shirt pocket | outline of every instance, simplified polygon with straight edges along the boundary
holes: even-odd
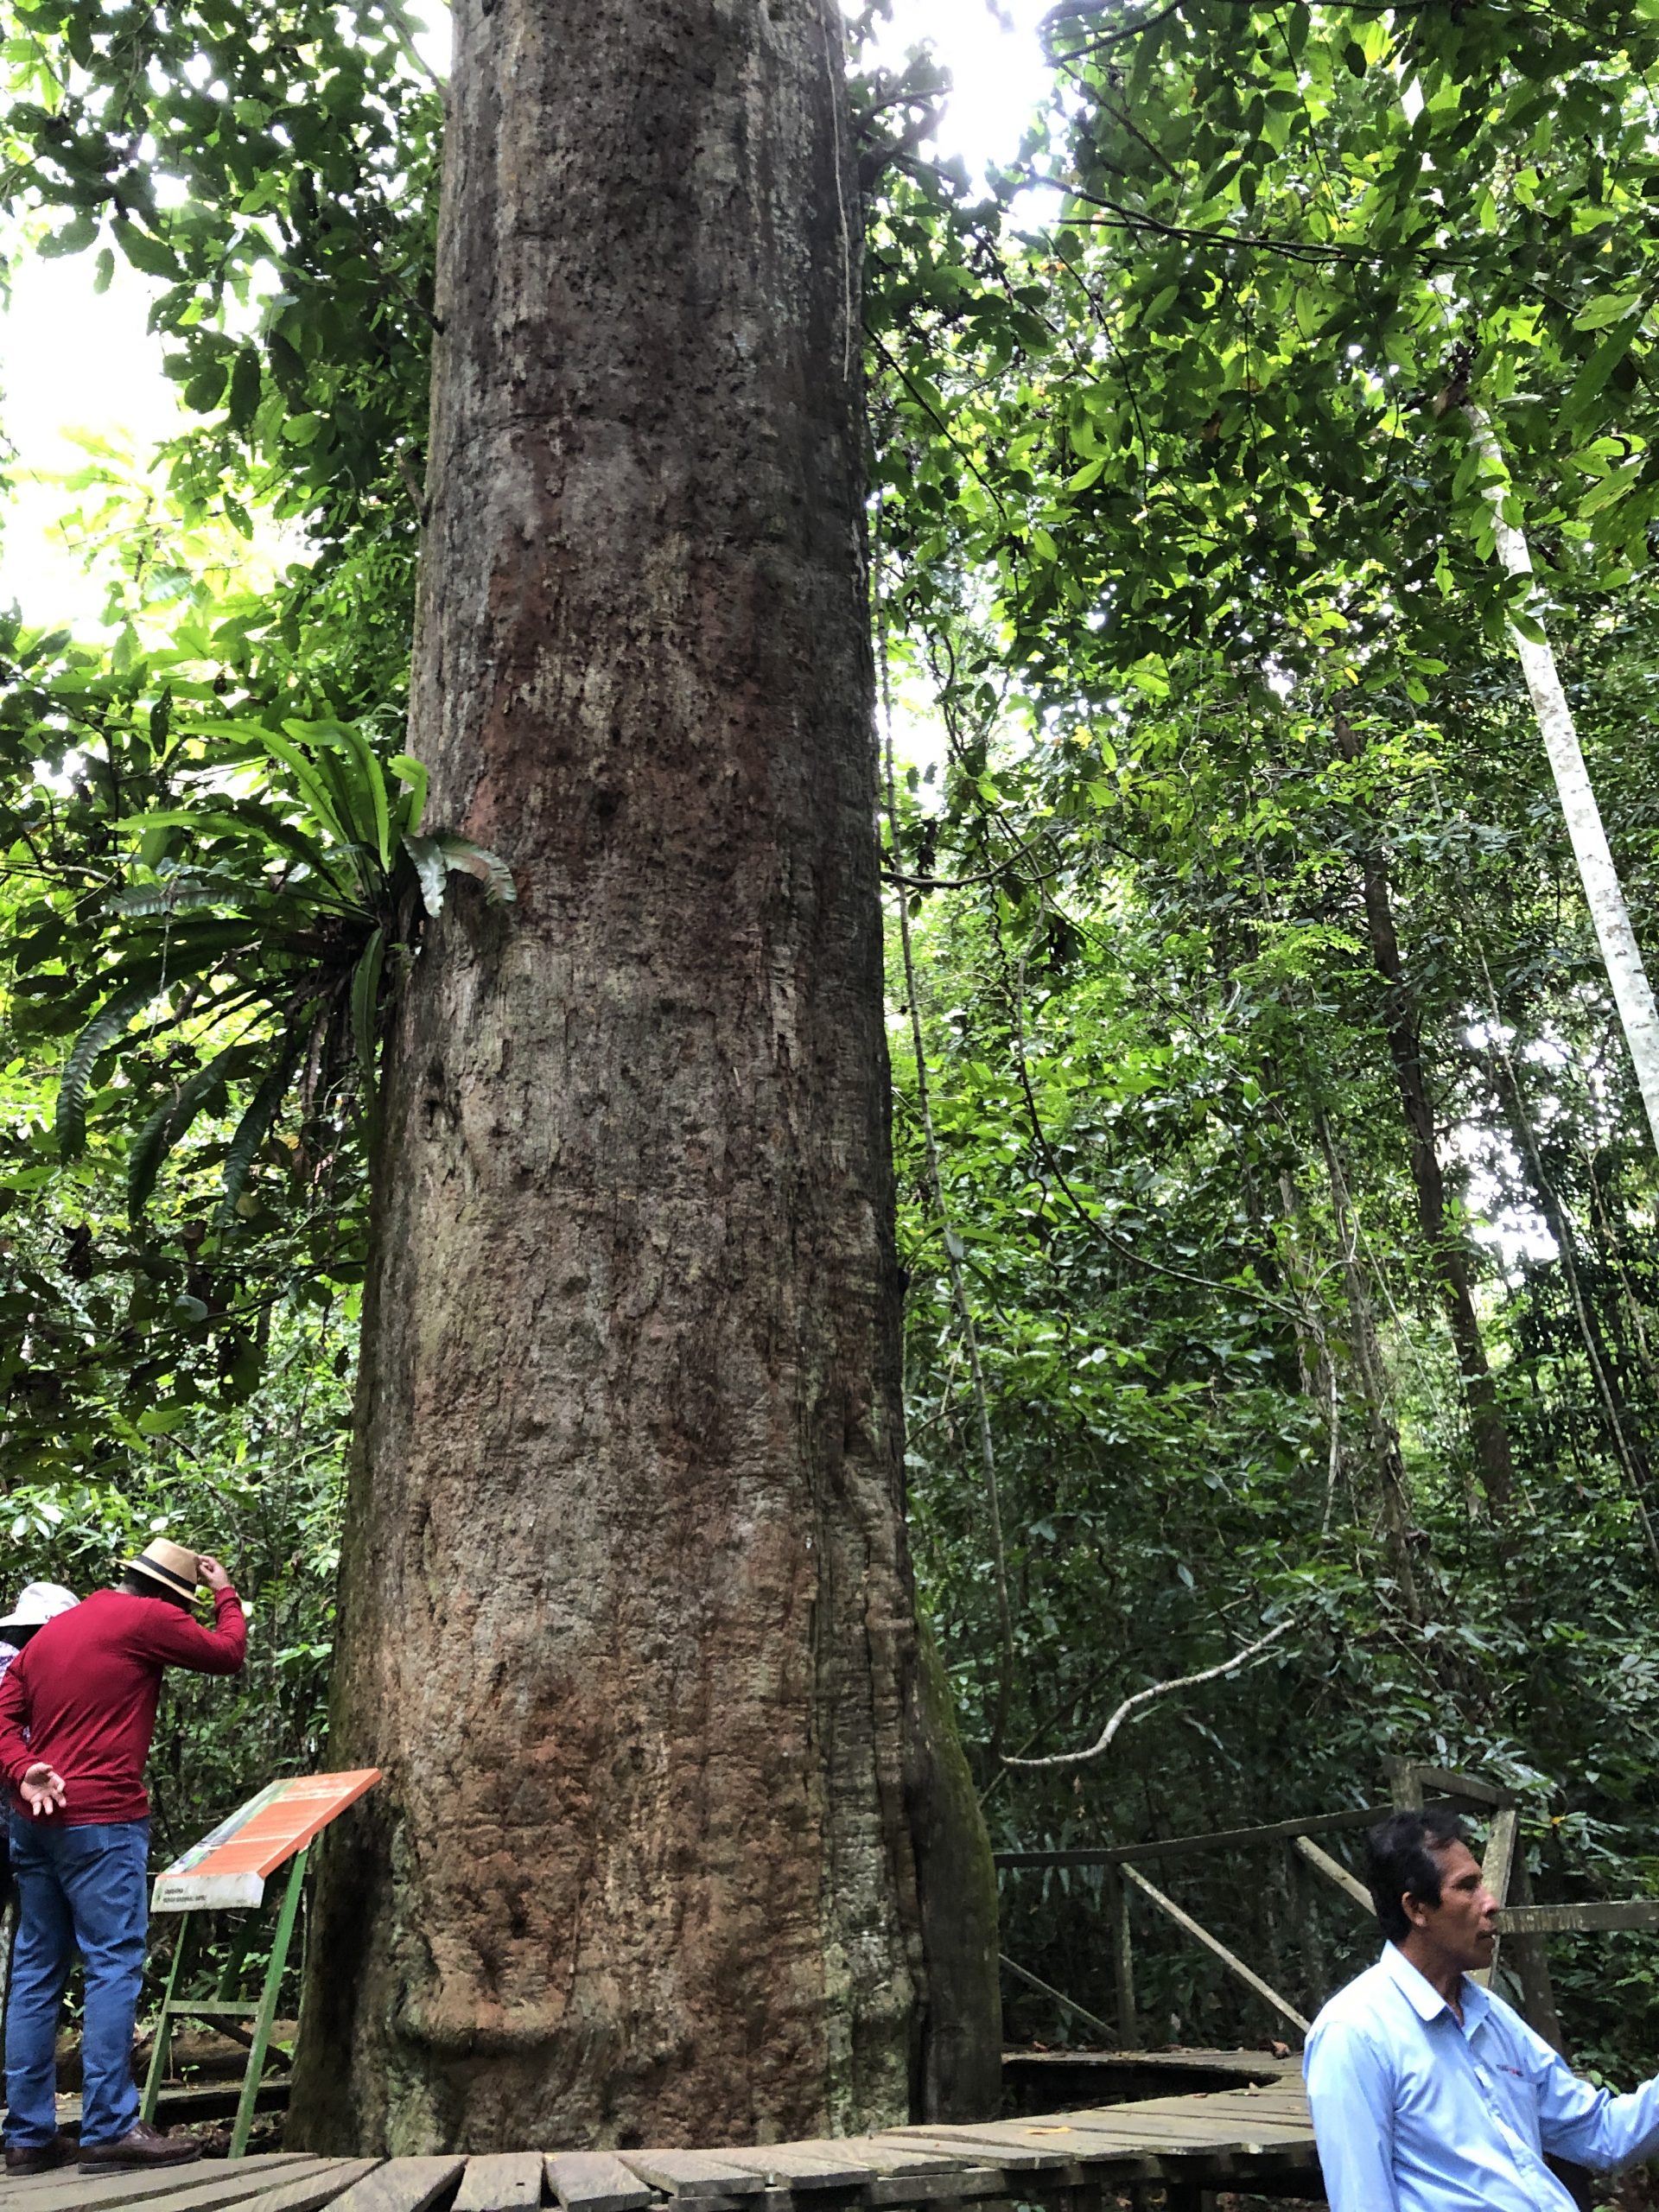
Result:
[[[1511,2063],[1489,2056],[1473,2061],[1477,2078],[1492,2113],[1506,2132],[1535,2153],[1540,2149],[1536,2100],[1529,2078]]]

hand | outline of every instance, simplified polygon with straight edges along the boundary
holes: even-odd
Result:
[[[20,1785],[20,1794],[34,1817],[45,1817],[63,1808],[67,1795],[64,1779],[44,1762],[38,1762],[28,1769]]]
[[[231,1587],[231,1578],[219,1560],[212,1555],[201,1554],[198,1560],[198,1573],[200,1580],[212,1591],[216,1592]]]

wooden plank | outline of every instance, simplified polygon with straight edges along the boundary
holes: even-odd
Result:
[[[385,2162],[372,2158],[327,2160],[324,2170],[313,2177],[288,2180],[248,2202],[247,2212],[321,2212],[321,2208],[332,2205],[343,2191]],[[167,2208],[156,2207],[155,2212],[167,2212]]]
[[[469,2158],[454,2203],[454,2212],[521,2212],[541,2204],[545,2158],[542,2152],[477,2154]]]
[[[847,2190],[861,2188],[874,2177],[874,2169],[845,2152],[837,2152],[833,2146],[784,2144],[741,2149],[728,2148],[721,2154],[736,2165],[760,2173],[768,2183],[804,2192],[827,2188]]]
[[[1544,1935],[1569,1932],[1636,1930],[1659,1926],[1659,1900],[1605,1900],[1568,1904],[1518,1906],[1502,1909],[1497,1916],[1498,1929],[1502,1935]]]
[[[1195,2117],[1206,2123],[1252,2113],[1265,2104],[1289,2096],[1306,2117],[1306,2089],[1295,2081],[1285,2081],[1268,2086],[1231,2089],[1185,2097],[1170,2096],[1127,2106],[1118,2105],[1091,2108],[1091,2114]]]
[[[1007,2177],[1000,2167],[978,2165],[925,2174],[909,2173],[880,2177],[865,2187],[865,2202],[874,2207],[887,2207],[1005,2196],[1008,2190]]]
[[[569,2212],[639,2212],[653,2201],[655,2192],[610,2152],[550,2153],[544,2161],[548,2182],[555,2199]]]
[[[797,2151],[821,2152],[851,2158],[876,2176],[943,2175],[960,2171],[960,2160],[953,2156],[877,2140],[869,2136],[830,2139],[813,2139],[789,2146]]]
[[[1312,2126],[1266,2113],[1255,2121],[1247,2119],[1160,2116],[1119,2122],[1112,2118],[1112,2107],[1097,2115],[1071,2115],[1103,2146],[1114,2144],[1154,2155],[1179,2151],[1236,2150],[1254,2143],[1285,2146],[1312,2140]]]
[[[1416,1762],[1402,1763],[1404,1771],[1421,1790],[1433,1790],[1440,1796],[1495,1808],[1513,1808],[1516,1802],[1516,1792],[1466,1774]],[[1385,1760],[1385,1768],[1393,1764]]]
[[[1311,2024],[1293,2005],[1216,1937],[1151,1883],[1135,1866],[1124,1865],[1123,1877],[1162,1910],[1176,1924],[1218,1959],[1236,1977],[1306,2035]]]
[[[186,2192],[217,2190],[222,2193],[191,2199],[206,2206],[234,2202],[259,2194],[281,2178],[292,2178],[329,2162],[289,2154],[242,2161],[233,2167],[221,2162],[99,2177],[78,2176],[73,2165],[23,2181],[7,2183],[0,2196],[0,2212],[118,2212],[118,2207],[143,2206],[145,2212],[164,2212],[158,2200],[183,2196]]]
[[[737,2165],[724,2153],[702,2150],[645,2148],[619,2153],[624,2163],[641,2179],[672,2196],[747,2196],[759,2193],[765,2184],[760,2174]]]
[[[353,2184],[336,2202],[330,2212],[429,2212],[429,2209],[462,2173],[467,2162],[461,2156],[395,2158]]]
[[[1224,2092],[1214,2096],[1158,2100],[1139,2104],[1099,2107],[1056,2117],[1122,2139],[1140,2139],[1150,2146],[1160,2142],[1219,2145],[1268,2135],[1296,2140],[1312,2140],[1312,2124],[1305,2106],[1286,2108],[1277,2104],[1277,2091]]]
[[[1019,2131],[1005,2138],[999,2128],[995,2135],[986,2139],[995,2145],[999,2156],[1006,2157],[1005,2143],[1013,2142],[1019,2147],[1058,2152],[1074,2164],[1087,2164],[1092,2171],[1103,2160],[1137,2159],[1146,2155],[1145,2147],[1133,2127],[1119,2133],[1080,2123],[1069,2115],[1065,2119],[1033,2123],[1007,2123],[1009,2129]]]
[[[1368,1889],[1344,1866],[1306,1836],[1298,1836],[1293,1839],[1294,1847],[1303,1859],[1346,1894],[1368,1914],[1375,1917],[1375,1905]]]
[[[1021,2144],[1015,2137],[1003,2138],[996,2133],[998,2123],[988,2122],[980,2128],[945,2125],[884,2131],[874,2139],[877,2142],[913,2143],[922,2147],[957,2153],[964,2164],[994,2164],[1006,2173],[1036,2172],[1075,2164],[1072,2152],[1051,2146]]]
[[[1006,2049],[1001,2056],[1005,2074],[1028,2071],[1035,2077],[1046,2072],[1077,2075],[1105,2068],[1145,2077],[1152,2084],[1162,2078],[1177,2081],[1192,2075],[1223,2076],[1231,2086],[1275,2083],[1287,2074],[1300,2078],[1300,2055],[1281,2059],[1265,2052],[1198,2049],[1150,2052],[1130,2048],[1097,2049],[1081,2046],[1054,2050]],[[1049,2084],[1058,2094],[1065,2083]]]

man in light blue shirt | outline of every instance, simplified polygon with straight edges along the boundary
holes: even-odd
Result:
[[[1604,2171],[1659,2152],[1659,2079],[1621,2097],[1588,2085],[1503,2000],[1467,1978],[1492,1961],[1497,1905],[1457,1821],[1442,1810],[1395,1813],[1370,1833],[1370,1885],[1386,1945],[1381,1960],[1332,1998],[1313,2022],[1303,2065],[1331,2212],[1577,2212],[1571,2195],[1545,2163],[1545,2152]]]

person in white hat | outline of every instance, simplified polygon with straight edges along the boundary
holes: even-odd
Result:
[[[10,1613],[0,1620],[0,1680],[36,1630],[49,1618],[73,1607],[78,1601],[73,1593],[64,1586],[49,1582],[32,1582],[24,1586]],[[14,1886],[7,1836],[0,1831],[0,1913],[14,1902]]]
[[[0,1679],[36,1630],[48,1620],[73,1607],[79,1602],[73,1592],[60,1585],[44,1581],[25,1584],[11,1612],[0,1619]]]
[[[200,2155],[194,2138],[167,2136],[140,2120],[130,2052],[146,1945],[149,1804],[143,1781],[165,1666],[228,1675],[240,1671],[246,1651],[246,1621],[228,1574],[217,1560],[160,1538],[124,1565],[120,1587],[99,1591],[38,1628],[0,1681],[0,1774],[15,1792],[9,1841],[21,1910],[6,2013],[5,2171],[41,2173],[78,2157],[83,2174],[118,2173],[181,2164]],[[54,2042],[64,1987],[77,1950],[85,1967],[82,2126],[78,2148],[56,2129]],[[198,1586],[213,1591],[217,1619],[210,1629],[191,1617]]]

